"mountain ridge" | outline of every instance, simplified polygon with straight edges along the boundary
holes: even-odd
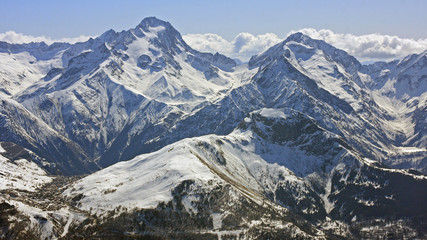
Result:
[[[210,89],[198,89],[187,87],[201,84],[191,81],[183,88],[183,84],[172,79],[181,79],[182,64],[178,64],[172,54],[191,49],[182,39],[177,31],[168,23],[155,18],[147,18],[133,29],[119,33],[109,30],[96,39],[92,39],[84,43],[75,44],[78,56],[70,59],[65,65],[67,70],[53,70],[47,74],[49,77],[26,90],[33,88],[46,93],[42,85],[48,86],[49,91],[54,92],[72,85],[70,77],[79,80],[83,76],[88,75],[89,79],[92,71],[101,71],[99,76],[107,77],[113,81],[130,89],[138,95],[142,94],[145,98],[158,100],[172,106],[180,108],[180,115],[186,116],[187,109],[205,105],[212,101],[220,101],[235,89],[239,89],[239,85],[248,86],[247,82],[237,81],[236,77],[241,74],[232,69],[236,67],[235,62],[220,55],[203,54],[190,50],[190,55],[183,60],[197,71],[202,71],[205,79],[209,82],[214,83]],[[303,92],[308,91],[309,95],[342,110],[348,115],[352,111],[365,111],[371,107],[372,114],[379,114],[379,118],[391,118],[383,115],[384,110],[377,105],[375,99],[369,96],[370,88],[365,87],[367,82],[363,67],[356,59],[324,42],[319,40],[314,40],[300,33],[295,33],[282,42],[256,57],[254,56],[249,63],[250,72],[244,71],[242,76],[249,73],[248,79],[258,70],[254,62],[259,61],[268,63],[267,57],[272,61],[283,58],[288,67],[284,66],[282,61],[275,63],[280,64],[271,74],[281,73],[287,67],[291,78],[300,79],[297,88],[303,88]],[[121,50],[127,44],[131,44],[136,41],[138,35],[144,38],[154,28],[166,28],[159,32],[159,36],[147,39],[149,42],[154,41],[153,45],[174,49],[171,53],[166,53],[165,57],[156,57],[160,52],[152,48],[148,49],[149,55],[144,54],[134,61],[138,60],[138,68],[126,68],[129,56]],[[149,70],[150,75],[162,76],[152,82],[150,87],[141,89],[135,88],[141,76],[140,68],[144,71]],[[41,94],[41,92],[27,93],[25,91],[14,97],[18,102],[25,103],[27,98]],[[275,90],[279,101],[284,82],[280,79],[276,88],[266,89],[268,96]],[[220,98],[210,100],[206,99],[206,93],[212,94],[220,88]],[[333,59],[348,59],[352,64],[345,66]],[[221,59],[220,62],[230,63],[231,68],[217,65],[217,59]],[[270,108],[272,103],[268,102],[248,109],[254,110],[262,105]],[[81,49],[96,45],[99,47],[89,51]],[[74,91],[78,100],[87,93],[79,93]],[[110,61],[103,66],[102,70],[97,66],[104,61]],[[224,70],[224,76],[218,75],[217,70]],[[54,126],[63,125],[67,128],[66,123],[53,123]],[[51,122],[51,117],[47,118],[39,115],[45,121]],[[123,82],[122,77],[135,80]],[[262,78],[256,84],[263,87]],[[382,138],[381,133],[376,133],[372,135]],[[163,44],[157,39],[164,39],[167,43]],[[65,133],[66,129],[55,129]],[[129,72],[135,72],[135,75],[128,75]],[[236,108],[248,108],[241,105]],[[69,55],[67,50],[63,56]],[[362,69],[360,73],[354,69]],[[60,78],[65,84],[59,83]],[[63,63],[67,58],[62,57]],[[329,85],[336,86],[332,89]],[[173,102],[178,101],[178,106]],[[79,50],[84,54],[78,54]],[[350,87],[350,91],[344,89]],[[28,108],[34,108],[24,104]],[[231,131],[234,125],[227,131]],[[416,145],[422,146],[421,142]],[[335,64],[330,64],[332,60]],[[257,79],[257,74],[253,76]],[[267,83],[271,85],[271,80]],[[418,106],[422,110],[422,105]],[[378,125],[374,129],[379,129]],[[249,112],[245,111],[243,115]],[[389,140],[380,140],[384,142]],[[124,45],[119,41],[123,41]]]

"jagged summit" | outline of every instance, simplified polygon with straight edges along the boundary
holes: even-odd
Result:
[[[300,32],[298,32],[289,36],[283,41],[275,45],[264,52],[259,54],[252,57],[251,58],[249,62],[249,66],[254,67],[258,67],[260,63],[264,63],[281,57],[283,56],[288,57],[290,57],[290,52],[286,51],[286,47],[285,46],[289,43],[294,42],[299,43],[303,45],[309,46],[313,46],[314,44],[313,43],[315,40],[304,34]]]
[[[285,42],[296,41],[294,42],[304,43],[308,44],[314,42],[312,41],[316,41],[310,37],[309,36],[305,34],[300,32],[296,32],[288,36],[284,41]]]
[[[155,27],[162,26],[166,28],[170,28],[174,29],[172,25],[168,22],[157,18],[155,17],[146,17],[136,26],[142,28],[146,31],[148,31],[149,27]]]
[[[162,48],[167,49],[172,52],[181,52],[181,48],[186,50],[191,49],[184,41],[180,33],[168,22],[159,19],[154,17],[147,17],[142,20],[136,27],[133,31],[135,35],[139,37],[143,37],[151,34],[155,34],[156,36],[151,42],[158,46]]]
[[[311,38],[311,37],[300,32],[298,32],[289,36],[283,41],[277,44],[264,52],[252,57],[249,62],[249,66],[256,67],[261,63],[266,63],[266,60],[273,60],[284,56],[287,60],[293,58],[297,60],[301,59],[301,60],[305,61],[309,59],[313,56],[321,53],[327,61],[334,61],[343,65],[348,71],[353,73],[363,65],[354,57],[348,54],[348,53],[329,44],[324,41]]]
[[[99,39],[101,39],[105,42],[111,41],[112,40],[117,37],[118,33],[112,29],[109,30],[105,32],[100,36],[99,35]]]

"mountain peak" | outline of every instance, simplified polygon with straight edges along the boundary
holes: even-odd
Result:
[[[293,41],[302,43],[306,43],[315,40],[313,39],[307,35],[304,34],[300,32],[295,32],[297,33],[292,34],[286,38],[287,39],[283,42],[288,42]]]
[[[103,40],[103,42],[107,42],[111,41],[117,37],[117,32],[116,32],[112,29],[111,29],[107,31],[102,34],[99,38]]]
[[[157,27],[162,26],[166,28],[167,29],[172,29],[176,31],[169,22],[165,21],[162,20],[155,17],[149,17],[145,18],[136,26],[141,28],[145,31],[149,31],[149,28],[152,27]]]
[[[301,32],[297,32],[289,36],[283,41],[279,43],[262,53],[256,56],[252,57],[249,63],[249,67],[256,67],[263,63],[268,62],[281,57],[284,55],[288,58],[291,52],[295,54],[302,53],[301,57],[302,59],[306,58],[310,55],[315,53],[314,49],[321,50],[328,60],[332,60],[341,64],[347,69],[348,68],[349,72],[355,72],[361,65],[358,60],[343,50],[336,48],[323,40],[314,39],[307,35]]]
[[[318,48],[316,41],[322,42],[324,41],[319,40],[315,40],[304,34],[300,32],[298,32],[289,36],[283,41],[273,46],[264,52],[252,57],[249,62],[249,65],[251,68],[260,66],[260,64],[264,64],[266,60],[268,62],[278,58],[282,57],[285,51],[285,45],[286,45],[291,42],[296,42],[312,47]]]
[[[137,26],[134,30],[134,34],[139,37],[140,36],[144,36],[148,33],[153,33],[157,36],[155,40],[152,40],[155,45],[164,49],[170,49],[168,50],[174,49],[173,52],[177,52],[181,51],[176,46],[180,45],[187,49],[189,48],[182,38],[181,34],[168,22],[159,19],[155,17],[147,17],[142,20]]]
[[[343,50],[337,48],[331,45],[324,40],[314,39],[307,35],[301,32],[297,32],[289,36],[283,43],[284,44],[291,42],[295,42],[300,43],[309,47],[321,50],[326,54],[333,60],[342,64],[346,67],[352,65],[357,68],[361,67],[360,62],[355,58]]]

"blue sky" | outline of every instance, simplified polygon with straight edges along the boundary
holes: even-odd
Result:
[[[76,0],[70,1],[54,0],[0,0],[0,33],[10,31],[36,36],[48,36],[53,38],[72,37],[83,35],[98,35],[111,28],[118,31],[135,27],[144,17],[154,16],[168,21],[183,34],[194,33],[213,33],[218,34],[231,41],[239,32],[248,32],[255,35],[271,32],[283,37],[291,30],[295,30],[303,28],[328,29],[341,33],[349,33],[357,35],[373,33],[377,33],[417,39],[427,37],[427,0],[417,0],[405,1],[401,0],[319,1],[297,0],[292,1],[266,0],[261,1],[241,0],[218,0],[214,1],[202,0],[198,1],[180,0],[135,1],[127,0],[116,1],[108,0],[99,1],[91,0]]]

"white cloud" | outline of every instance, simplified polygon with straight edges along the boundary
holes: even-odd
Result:
[[[318,30],[311,28],[306,28],[295,31],[291,31],[288,35],[297,32],[301,32],[315,39],[323,40],[338,48],[342,49],[354,56],[361,62],[372,61],[387,61],[402,58],[413,53],[418,53],[427,50],[427,39],[421,39],[417,40],[387,35],[377,34],[359,35],[336,33],[330,30],[324,29]],[[270,33],[255,36],[249,33],[239,33],[231,42],[216,34],[208,33],[206,34],[188,34],[183,36],[184,40],[192,47],[197,50],[204,52],[218,52],[230,57],[244,61],[248,61],[250,57],[266,50],[270,47],[284,39],[279,38],[276,34]],[[88,40],[90,36],[82,36],[71,38],[63,38],[55,39],[43,36],[33,36],[9,31],[4,33],[0,33],[0,41],[4,41],[12,43],[46,42],[48,44],[55,42],[65,42],[74,43]]]
[[[359,35],[335,33],[326,29],[318,30],[310,28],[305,28],[297,31],[291,31],[288,35],[297,32],[301,32],[315,39],[323,40],[336,47],[344,50],[357,58],[360,62],[375,61],[388,61],[401,58],[413,53],[418,53],[427,50],[427,39],[421,39],[417,40],[386,35],[378,34]],[[232,41],[228,41],[218,35],[209,33],[207,34],[190,34],[183,36],[184,40],[195,49],[205,52],[218,52],[230,57],[239,59],[243,61],[248,61],[250,57],[264,51],[275,44],[283,40],[273,33],[269,33],[255,36],[249,33],[239,33]]]
[[[229,53],[231,52],[233,47],[232,47],[231,43],[220,36],[216,34],[208,33],[206,34],[188,34],[183,36],[184,41],[188,44],[193,48],[199,51],[206,52],[212,52]]]
[[[49,37],[41,36],[34,36],[17,33],[13,31],[9,31],[4,33],[0,33],[0,41],[5,41],[5,42],[21,44],[21,43],[40,42],[44,42],[47,44],[51,44],[54,42],[63,42],[74,43],[79,42],[86,41],[91,37],[87,36],[82,36],[71,38],[65,38],[53,39]]]
[[[427,39],[416,40],[407,38],[402,38],[395,36],[377,34],[359,35],[335,33],[330,30],[324,29],[318,30],[310,28],[306,28],[296,31],[292,31],[289,35],[296,32],[301,32],[315,39],[323,40],[336,47],[344,50],[351,55],[355,56],[358,60],[363,62],[368,61],[388,61],[405,57],[410,54],[417,53],[427,50]]]
[[[206,52],[211,52],[213,53],[218,52],[225,55],[230,57],[239,59],[243,61],[248,61],[250,57],[268,49],[270,47],[282,40],[276,34],[270,33],[255,36],[249,33],[241,33],[236,36],[232,41],[228,41],[217,34],[208,33],[206,34],[188,34],[183,36],[184,40],[193,48],[199,51]]]

